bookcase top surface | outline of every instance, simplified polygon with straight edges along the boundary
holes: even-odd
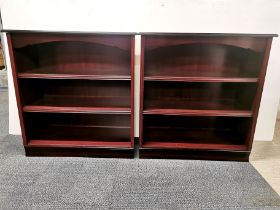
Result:
[[[278,37],[278,34],[265,34],[245,33],[204,33],[184,32],[134,32],[127,32],[107,31],[55,31],[35,30],[20,30],[6,29],[2,29],[1,32],[16,33],[42,33],[63,34],[96,34],[117,35],[138,35],[165,36],[238,36],[259,37]]]

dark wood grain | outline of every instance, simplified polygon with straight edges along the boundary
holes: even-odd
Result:
[[[26,146],[28,141],[26,135],[25,126],[23,118],[22,107],[22,101],[18,83],[17,73],[17,69],[14,57],[13,47],[12,42],[12,38],[10,34],[7,34],[7,39],[9,52],[10,60],[12,71],[13,80],[15,92],[17,104],[17,106],[19,117],[21,130],[23,142],[23,145]]]
[[[77,79],[96,80],[125,80],[129,81],[131,80],[131,76],[127,76],[123,75],[124,76],[114,75],[98,75],[80,74],[66,74],[42,73],[18,73],[18,78],[29,78],[48,79]]]
[[[134,112],[135,112],[134,100],[135,100],[134,94],[135,88],[134,90],[135,80],[135,73],[134,69],[135,65],[135,38],[133,35],[130,40],[131,44],[130,53],[130,60],[131,82],[131,89],[130,93],[131,107],[131,124],[131,146],[133,149],[135,145],[134,138],[134,128],[135,130],[134,124],[135,126],[134,120],[135,116]]]
[[[238,117],[250,117],[254,114],[253,113],[252,111],[232,110],[210,110],[192,109],[147,109],[143,111],[143,114],[148,115],[158,114],[165,115],[170,115],[189,116],[219,116]]]
[[[220,150],[235,150],[239,151],[241,150],[245,150],[248,148],[244,145],[240,145],[232,144],[233,145],[218,144],[212,143],[212,142],[208,144],[206,143],[185,143],[169,142],[151,141],[146,141],[142,146],[142,148],[165,148],[170,149],[174,148],[193,149],[197,149]]]
[[[66,156],[133,157],[134,135],[134,39],[131,35],[125,34],[110,35],[106,34],[60,34],[38,33],[11,33],[9,51],[15,55],[12,59],[14,73],[15,85],[18,92],[17,96],[19,112],[22,122],[23,135],[27,137],[24,143],[27,156]]]
[[[257,78],[233,77],[223,77],[222,75],[218,77],[216,76],[199,76],[195,75],[195,76],[188,75],[188,76],[181,77],[183,76],[145,76],[144,80],[147,81],[167,81],[186,82],[226,82],[249,83],[255,83],[259,81],[259,79]]]
[[[130,108],[117,108],[93,107],[81,107],[77,106],[73,107],[61,106],[48,106],[44,105],[40,106],[36,105],[28,105],[23,107],[23,112],[34,112],[53,113],[90,113],[109,114],[130,114],[131,112]]]
[[[253,121],[252,126],[250,129],[249,134],[247,140],[247,144],[249,149],[251,150],[252,148],[256,126],[257,121],[258,117],[259,109],[262,96],[263,89],[264,85],[267,68],[268,63],[269,59],[270,51],[272,43],[272,37],[266,39],[266,43],[264,51],[264,55],[261,66],[261,69],[259,73],[259,77],[260,79],[257,91],[255,96],[252,111],[253,109]]]
[[[112,148],[131,148],[131,143],[129,142],[121,142],[119,141],[115,142],[111,142],[91,141],[77,141],[65,140],[61,141],[53,140],[30,140],[28,144],[28,147],[39,147],[37,146],[46,147],[70,147],[81,147],[79,148],[86,147],[93,147]]]
[[[147,158],[179,158],[229,160],[248,161],[254,134],[256,120],[268,57],[271,38],[259,36],[216,36],[212,35],[204,36],[166,34],[143,34],[142,38],[141,81],[140,128],[140,157]]]
[[[230,161],[237,161],[248,162],[250,153],[249,151],[240,151],[218,150],[206,150],[198,149],[200,150],[195,149],[165,148],[166,149],[158,148],[140,148],[139,155],[140,158],[159,159],[184,159],[209,160]]]
[[[140,63],[140,99],[139,116],[139,143],[140,147],[142,146],[143,142],[143,118],[144,100],[144,88],[145,90],[144,83],[144,77],[145,59],[145,36],[141,36],[141,46]]]
[[[39,146],[25,146],[25,152],[26,156],[37,157],[42,157],[40,156],[47,157],[89,157],[110,158],[133,158],[134,156],[134,149],[130,148],[113,148],[91,147],[75,147],[77,146],[69,147],[55,147],[41,146],[37,145]]]

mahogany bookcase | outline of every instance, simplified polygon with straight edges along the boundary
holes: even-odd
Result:
[[[181,158],[248,161],[253,139],[266,71],[272,39],[276,35],[200,34],[146,34],[141,35],[141,82],[140,127],[140,149],[139,154],[141,158]]]
[[[22,131],[23,142],[27,156],[86,156],[109,157],[133,157],[134,153],[134,34],[106,34],[98,33],[94,34],[74,33],[50,33],[11,31],[7,33],[8,43],[19,114]]]

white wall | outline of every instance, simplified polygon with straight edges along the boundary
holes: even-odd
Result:
[[[50,0],[46,1],[40,0],[1,0],[1,11],[4,29],[37,30],[64,31],[102,31],[135,32],[187,32],[216,33],[276,33],[280,34],[280,0],[274,0],[189,0],[120,0],[116,1],[100,0]],[[276,59],[280,54],[280,42],[278,38],[274,40],[260,110],[255,137],[255,139],[264,140],[272,140],[280,92],[280,59]],[[19,135],[20,131],[18,124],[14,93],[12,88],[10,88],[10,133]],[[137,97],[136,102],[139,100],[139,78],[137,78],[135,92]],[[139,76],[139,59],[136,63],[136,75]],[[136,135],[138,135],[138,117],[136,119]],[[136,106],[136,112],[140,108]],[[9,81],[11,86],[11,77]],[[139,57],[139,49],[137,53]]]

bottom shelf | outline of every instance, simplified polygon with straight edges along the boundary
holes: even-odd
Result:
[[[100,142],[101,145],[103,141],[106,146],[110,142],[114,143],[123,142],[130,143],[130,127],[122,126],[112,126],[104,125],[100,126],[96,125],[78,125],[60,124],[58,125],[54,124],[50,124],[43,127],[38,127],[32,131],[29,136],[32,137],[29,139],[38,139],[42,141],[46,141],[53,140],[59,144],[61,142],[73,142],[85,142],[81,144],[92,144],[89,142]]]
[[[84,141],[62,140],[56,141],[58,140],[31,140],[28,142],[28,146],[31,147],[93,147],[112,148],[132,148],[130,142],[122,142],[100,141]]]
[[[213,144],[207,143],[209,144],[203,143],[185,143],[167,142],[149,141],[148,141],[142,144],[143,149],[144,148],[177,148],[196,149],[208,149],[227,150],[245,150],[247,149],[246,145],[242,145],[226,144]]]

